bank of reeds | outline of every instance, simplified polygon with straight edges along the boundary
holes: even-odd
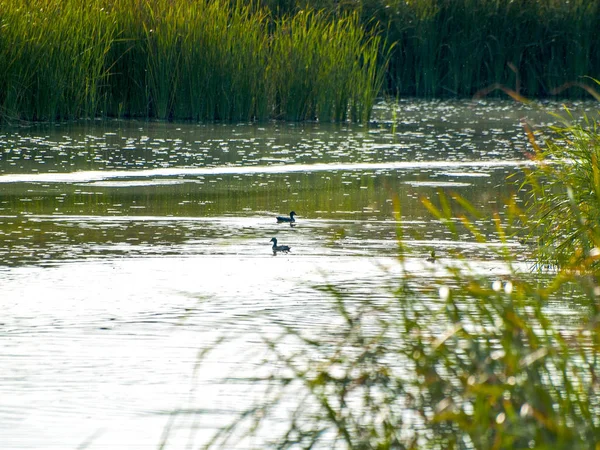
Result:
[[[578,85],[584,75],[600,77],[600,0],[583,1],[541,0],[522,1],[446,0],[365,0],[358,2],[311,1],[262,2],[269,6],[222,0],[184,0],[178,3],[165,0],[92,0],[84,6],[74,0],[0,0],[0,106],[3,117],[30,120],[60,120],[73,117],[112,116],[208,120],[242,120],[271,118],[337,120],[366,119],[386,73],[385,89],[397,95],[438,96],[470,96],[493,85],[505,85],[530,98],[552,95],[588,96]],[[389,55],[389,69],[385,72],[389,43],[397,43]],[[364,31],[371,28],[386,39]]]
[[[359,10],[364,26],[378,22],[380,30],[385,30],[387,41],[397,43],[390,61],[386,86],[392,94],[433,97],[450,96],[468,97],[496,83],[515,88],[523,95],[536,98],[557,94],[566,96],[588,98],[585,90],[573,87],[565,89],[582,76],[600,77],[600,0],[401,0],[363,0],[355,2],[331,0],[260,0],[274,12],[283,14],[305,8],[307,4],[336,13],[352,10]]]
[[[534,0],[522,1],[446,0],[384,1],[377,6],[391,5],[380,11],[385,15],[379,19],[390,23],[389,39],[399,43],[393,56],[389,72],[390,86],[401,93],[422,96],[470,96],[494,83],[506,85],[531,98],[551,95],[558,93],[582,96],[588,95],[583,90],[560,91],[566,83],[579,80],[581,76],[600,74],[600,38],[597,31],[600,27],[600,2],[596,0]]]
[[[281,113],[287,120],[296,120],[306,117],[317,117],[326,121],[345,121],[349,113],[352,120],[368,120],[377,92],[372,86],[381,86],[383,72],[378,68],[377,49],[380,43],[380,38],[365,40],[364,30],[359,26],[357,16],[347,16],[333,22],[325,23],[323,13],[301,12],[290,18],[279,20],[277,38],[274,43],[273,64],[273,75],[278,77],[275,83],[277,87],[275,94],[282,109]],[[356,58],[356,49],[359,49],[360,59]]]
[[[14,0],[0,3],[0,106],[4,117],[34,120],[63,119],[95,114],[101,103],[101,93],[108,77],[108,68],[105,58],[117,33],[114,22],[107,13],[102,10],[100,2],[93,0],[84,7],[75,7],[74,1],[65,3],[50,1],[21,2]]]
[[[172,119],[243,121],[282,118],[294,120],[367,120],[375,97],[381,86],[384,61],[378,59],[380,40],[365,32],[354,13],[335,18],[325,13],[308,11],[275,19],[264,9],[241,2],[235,4],[222,0],[183,0],[179,2],[164,0],[94,0],[83,5],[75,0],[0,1],[0,105],[4,119],[43,120],[60,120],[81,117],[136,117]]]

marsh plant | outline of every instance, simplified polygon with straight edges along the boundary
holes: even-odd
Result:
[[[530,0],[526,1],[504,0],[369,0],[353,1],[321,0],[259,0],[276,14],[302,10],[308,5],[338,14],[349,11],[358,11],[365,27],[378,22],[389,42],[396,42],[387,74],[386,86],[393,95],[438,97],[471,96],[495,83],[516,87],[518,92],[531,98],[558,94],[580,97],[588,97],[583,91],[571,88],[582,76],[599,74],[600,70],[600,42],[597,31],[600,26],[600,0]]]
[[[550,135],[546,136],[544,145],[539,144],[532,132],[528,132],[534,152],[532,156],[537,162],[534,170],[528,171],[525,188],[530,191],[528,216],[536,246],[536,257],[540,264],[574,268],[579,264],[585,264],[598,248],[600,239],[600,139],[597,118],[586,117],[576,122],[568,109],[563,117],[559,117],[561,125],[553,127]]]
[[[364,0],[353,2],[310,0],[240,2],[227,0],[89,0],[83,8],[77,0],[1,0],[0,5],[0,116],[5,120],[49,121],[88,117],[140,117],[145,118],[242,121],[272,119],[338,121],[347,120],[367,121],[376,95],[471,96],[494,85],[514,86],[516,93],[532,97],[553,95],[586,96],[584,75],[596,75],[600,69],[600,44],[598,38],[600,0],[553,1],[415,0]]]
[[[106,56],[118,34],[114,21],[107,12],[102,10],[98,1],[93,0],[84,8],[72,2],[39,1],[30,2],[10,1],[0,1],[0,112],[3,118],[26,118],[30,120],[67,119],[96,114],[102,103],[101,95],[109,74],[109,65]]]
[[[0,111],[4,120],[60,120],[84,117],[141,117],[145,118],[240,121],[274,119],[341,121],[348,120],[367,121],[376,96],[380,90],[386,63],[380,38],[366,32],[359,22],[357,12],[336,16],[308,9],[292,15],[274,17],[266,10],[251,3],[222,0],[184,0],[176,2],[165,0],[92,0],[83,7],[76,0],[2,0],[0,4]]]
[[[494,83],[517,87],[518,92],[531,98],[559,93],[565,94],[566,83],[577,81],[583,76],[597,74],[600,69],[600,45],[596,31],[600,23],[600,2],[579,0],[572,1],[548,0],[517,1],[507,0],[490,1],[462,0],[455,1],[439,0],[402,1],[398,0],[375,0],[364,4],[377,8],[378,20],[385,25],[389,24],[389,39],[398,42],[390,64],[390,81],[398,91],[405,95],[446,96],[469,96]],[[569,94],[582,96],[583,92],[572,90]],[[573,48],[574,41],[581,44]]]

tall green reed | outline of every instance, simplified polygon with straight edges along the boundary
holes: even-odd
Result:
[[[522,85],[522,94],[533,97],[554,95],[559,87],[586,75],[597,76],[600,71],[600,42],[596,31],[600,26],[600,0],[585,1],[537,0],[516,2],[509,0],[488,1],[478,0],[417,0],[413,1],[393,0],[364,0],[360,5],[362,21],[365,25],[376,15],[389,42],[398,42],[390,60],[387,88],[401,94],[433,97],[446,96],[470,96],[492,84],[498,83],[514,87],[517,75]],[[561,91],[562,95],[580,96],[586,95],[584,91]]]
[[[538,163],[535,169],[528,171],[524,186],[529,192],[527,223],[536,241],[536,256],[541,266],[550,265],[574,268],[579,264],[584,264],[594,252],[598,252],[600,235],[600,130],[597,118],[585,117],[579,121],[575,120],[567,108],[565,117],[557,116],[563,125],[552,127],[550,135],[545,136],[545,142],[540,144],[532,131],[528,130],[532,147],[535,152],[532,156]]]
[[[147,60],[147,81],[149,88],[151,110],[150,114],[160,119],[168,119],[171,114],[171,110],[176,99],[175,94],[180,77],[180,66],[179,62],[182,36],[178,28],[181,24],[182,12],[181,7],[182,3],[162,3],[146,4],[147,20],[142,23],[144,30]]]
[[[148,7],[148,21],[144,23],[148,73],[149,91],[153,108],[152,114],[162,119],[173,118],[203,120],[248,120],[266,117],[266,104],[268,97],[266,90],[267,49],[266,16],[260,12],[253,12],[250,6],[233,7],[227,2],[181,2],[174,4],[163,2]]]
[[[112,44],[108,60],[110,65],[109,69],[110,77],[106,88],[108,101],[104,114],[110,117],[151,117],[152,108],[151,101],[150,84],[148,78],[148,45],[146,41],[149,29],[143,25],[149,21],[148,10],[153,3],[140,0],[115,0],[107,4],[107,8],[114,17],[117,23],[117,35]]]
[[[32,0],[23,4],[8,0],[0,3],[2,42],[0,46],[0,81],[4,94],[0,99],[6,117],[15,116],[29,120],[50,120],[80,117],[107,116],[176,119],[243,121],[272,118],[299,120],[313,119],[342,121],[348,118],[366,121],[381,85],[385,60],[378,55],[380,39],[366,33],[359,23],[356,14],[337,17],[318,12],[300,12],[296,15],[271,18],[267,11],[253,4],[220,0],[185,0],[178,2],[163,0],[95,0],[83,7],[72,0]]]
[[[277,22],[273,45],[272,72],[275,79],[275,96],[280,116],[289,120],[319,119],[325,121],[345,121],[350,111],[354,120],[367,120],[375,98],[381,87],[383,71],[380,65],[378,49],[380,39],[376,37],[369,37],[359,25],[357,15],[346,16],[333,21],[323,13],[308,10],[300,12],[292,17],[285,17]]]
[[[107,82],[106,58],[116,32],[114,19],[102,9],[102,2],[98,0],[86,3],[85,7],[74,1],[57,2],[40,0],[27,3],[8,0],[0,3],[0,19],[2,23],[0,30],[0,73],[2,89],[0,96],[0,105],[5,116],[28,120],[57,120],[93,116],[99,113],[102,102],[103,85]]]

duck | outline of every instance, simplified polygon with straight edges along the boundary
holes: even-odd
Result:
[[[432,250],[429,257],[426,259],[428,262],[435,263],[436,259],[435,250]]]
[[[288,253],[290,250],[292,248],[286,245],[277,245],[277,240],[276,238],[272,238],[269,242],[273,242],[272,248],[274,256],[275,254],[276,256],[277,252],[281,252]]]
[[[294,215],[297,215],[294,210],[290,212],[290,217],[281,216],[277,216],[276,219],[278,223],[283,223],[285,222],[290,223],[294,223],[295,221]]]

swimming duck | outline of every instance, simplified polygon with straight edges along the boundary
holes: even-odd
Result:
[[[435,250],[432,250],[429,257],[426,259],[429,263],[430,262],[434,263],[436,260]]]
[[[277,216],[276,219],[278,223],[286,222],[289,223],[293,223],[295,222],[294,215],[297,215],[294,210],[290,212],[290,217],[281,216]]]
[[[273,238],[269,241],[274,243],[273,244],[272,249],[275,256],[277,252],[281,252],[288,253],[290,250],[292,248],[286,245],[277,245],[277,238]]]

